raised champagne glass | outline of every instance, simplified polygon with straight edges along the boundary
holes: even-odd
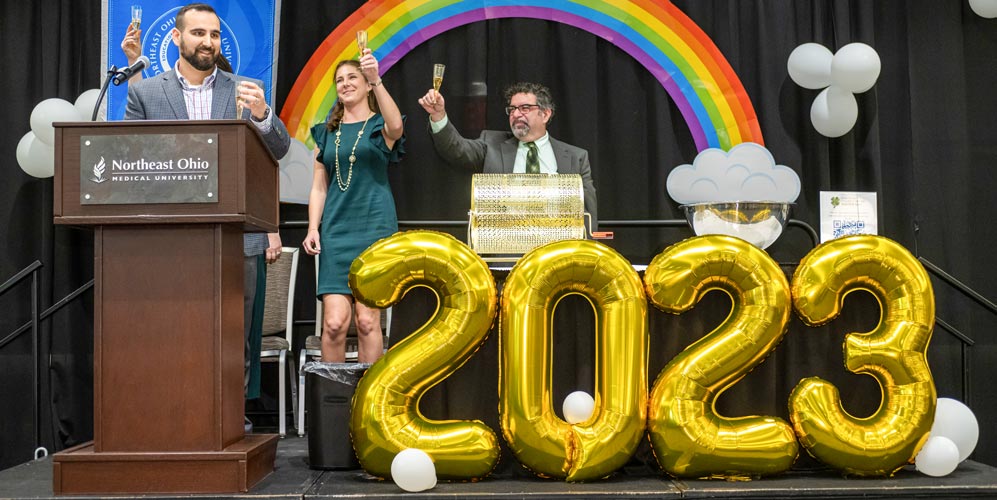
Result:
[[[433,73],[433,89],[438,93],[441,87],[445,70],[445,64],[434,64]]]
[[[235,119],[242,119],[245,106],[245,101],[240,97],[243,81],[241,78],[237,78],[236,81],[235,93],[236,113]]]
[[[365,48],[367,48],[368,39],[368,35],[366,30],[359,30],[356,34],[358,47],[360,56],[362,57]]]
[[[137,30],[141,27],[142,13],[142,5],[131,5],[131,24],[133,29]]]

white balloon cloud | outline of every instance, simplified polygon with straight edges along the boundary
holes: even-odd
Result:
[[[817,43],[806,43],[797,47],[791,54],[787,63],[790,76],[799,86],[811,89],[825,89],[816,97],[811,109],[811,121],[816,130],[823,135],[832,138],[842,136],[851,130],[857,119],[857,104],[852,93],[859,93],[867,91],[877,82],[881,69],[881,61],[876,51],[868,45],[861,43],[853,43],[845,45],[832,55],[828,49]]]
[[[997,17],[997,0],[969,0],[969,4],[974,13],[982,17],[990,19]]]
[[[20,166],[24,172],[34,177],[41,178],[46,178],[54,176],[54,149],[52,145],[43,143],[34,133],[29,131],[21,139],[16,148],[16,158]]]
[[[750,201],[793,202],[798,197],[801,187],[799,176],[790,168],[776,163],[771,153],[765,147],[755,143],[741,143],[726,151],[716,148],[710,148],[700,152],[692,164],[683,164],[672,170],[667,179],[666,185],[669,196],[678,203],[691,204],[711,202]]]
[[[880,59],[876,51],[871,47],[863,43],[852,43],[840,48],[833,56],[830,67],[831,84],[854,93],[860,93],[868,91],[876,82],[880,73],[881,67]]]
[[[793,50],[788,59],[787,66],[789,74],[793,81],[802,87],[810,89],[820,89],[831,85],[831,67],[833,55],[829,49],[817,43],[805,43]]]
[[[57,98],[50,98],[42,101],[35,106],[30,116],[30,126],[36,137],[46,144],[54,145],[54,122],[81,121],[82,118],[74,105],[65,100]]]
[[[93,115],[93,111],[98,99],[100,91],[99,89],[89,89],[81,94],[74,103],[74,106],[79,114],[82,121],[91,121],[90,119]]]
[[[391,466],[391,476],[396,485],[407,492],[418,492],[427,490],[436,486],[437,480],[435,466],[430,456],[420,449],[410,448],[401,451],[393,458]]]
[[[947,438],[955,444],[959,451],[959,462],[966,460],[974,450],[977,444],[979,436],[979,425],[974,413],[965,404],[950,398],[937,398],[935,417],[930,433],[931,436],[938,436]]]
[[[856,122],[858,111],[857,103],[852,93],[844,89],[835,86],[831,86],[821,92],[815,99],[811,108],[811,121],[816,130],[821,134],[829,138],[839,137],[849,132]]]
[[[947,438],[939,436],[931,436],[928,439],[915,457],[915,466],[918,471],[926,475],[934,477],[940,477],[948,475],[955,470],[958,465],[959,450],[955,444]]]
[[[576,424],[588,420],[594,410],[595,403],[591,395],[583,391],[576,391],[569,394],[565,399],[562,405],[562,411],[566,422],[570,424]]]

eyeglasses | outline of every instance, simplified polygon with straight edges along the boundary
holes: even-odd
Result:
[[[507,106],[505,109],[506,114],[510,115],[516,110],[520,111],[520,113],[524,115],[529,113],[532,109],[537,108],[543,108],[537,104],[523,104],[518,106]]]

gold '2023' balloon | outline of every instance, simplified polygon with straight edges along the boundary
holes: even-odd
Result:
[[[798,444],[792,428],[782,419],[770,416],[722,417],[715,412],[714,404],[720,393],[740,380],[769,354],[782,339],[790,314],[789,285],[783,272],[765,252],[740,239],[725,236],[709,235],[689,239],[672,246],[652,260],[645,274],[647,293],[653,304],[664,311],[678,314],[689,310],[710,290],[722,290],[730,296],[733,307],[727,319],[713,331],[685,349],[660,372],[649,397],[648,425],[652,446],[659,465],[669,474],[684,477],[763,475],[779,473],[790,468],[798,455]]]
[[[417,448],[432,456],[438,477],[445,479],[476,479],[487,475],[497,463],[500,451],[496,432],[480,421],[431,421],[419,414],[418,401],[425,392],[462,366],[483,343],[496,314],[496,286],[488,266],[463,243],[446,234],[427,231],[411,231],[397,234],[377,242],[359,255],[350,268],[349,283],[356,299],[371,307],[384,308],[396,304],[411,287],[422,286],[432,289],[440,301],[435,313],[425,325],[396,345],[368,369],[357,388],[353,402],[350,428],[358,458],[364,469],[373,475],[388,478],[394,455],[407,448]]]
[[[603,244],[584,240],[566,240],[545,245],[526,254],[510,272],[503,291],[500,324],[500,420],[506,441],[519,461],[538,474],[578,481],[597,479],[606,476],[624,464],[634,452],[644,432],[646,411],[647,363],[646,300],[638,275],[623,257]],[[551,372],[552,362],[552,317],[557,303],[568,294],[579,294],[591,303],[596,317],[595,404],[592,417],[573,426],[557,417],[553,408]]]
[[[879,324],[870,332],[847,334],[844,345],[845,365],[851,372],[870,375],[880,383],[883,396],[879,409],[867,418],[856,418],[842,409],[837,388],[822,379],[814,377],[802,380],[790,396],[790,416],[802,444],[817,459],[846,473],[863,476],[890,475],[915,457],[931,429],[936,401],[935,386],[925,357],[934,322],[934,297],[929,278],[920,263],[902,246],[883,237],[863,235],[832,240],[817,247],[802,260],[793,278],[792,290],[795,310],[808,325],[825,324],[838,316],[845,296],[854,290],[866,290],[876,297],[882,310]]]

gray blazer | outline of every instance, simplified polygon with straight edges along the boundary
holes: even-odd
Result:
[[[513,173],[514,166],[519,140],[509,131],[484,130],[478,139],[468,139],[460,135],[449,119],[448,124],[437,133],[430,133],[436,152],[448,162],[456,166],[469,168],[486,173]],[[581,174],[583,185],[585,210],[591,215],[593,230],[597,225],[597,198],[587,151],[557,140],[551,137],[550,142],[555,155],[558,173]]]
[[[180,83],[174,71],[171,70],[152,77],[129,83],[125,120],[185,120],[189,119]],[[234,118],[236,113],[235,94],[236,81],[233,74],[218,69],[212,96],[212,119]],[[286,154],[290,145],[290,139],[286,127],[274,113],[270,132],[263,134],[264,142],[275,157],[280,158]],[[269,245],[266,235],[262,233],[246,233],[244,240],[244,250],[246,257],[262,254]],[[258,85],[262,86],[262,82],[254,80]],[[243,113],[249,113],[247,108]]]

